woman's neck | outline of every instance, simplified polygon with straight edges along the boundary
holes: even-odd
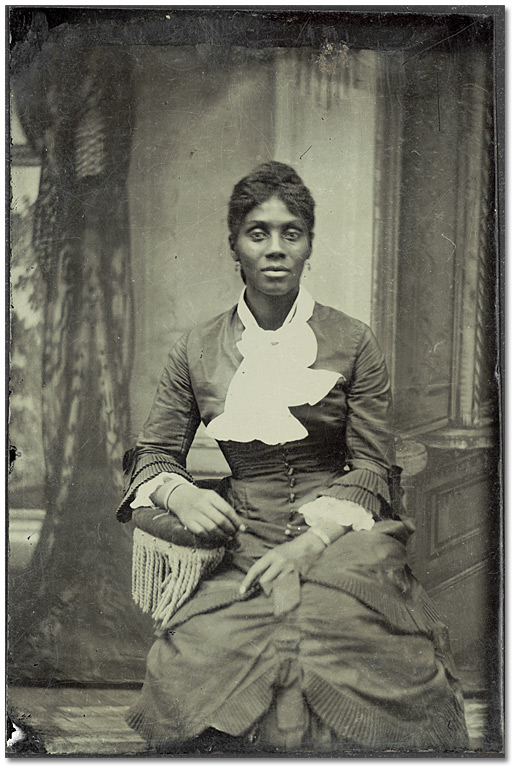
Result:
[[[251,292],[250,289],[246,289],[245,298],[246,302],[258,325],[262,328],[268,330],[275,330],[282,326],[298,295],[299,288],[294,291],[284,296],[267,296],[263,294]]]

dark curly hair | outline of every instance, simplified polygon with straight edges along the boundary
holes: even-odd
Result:
[[[247,214],[254,208],[274,196],[278,197],[293,215],[300,218],[305,224],[311,241],[313,237],[315,202],[309,190],[292,167],[276,161],[271,161],[262,164],[241,180],[235,185],[229,202],[228,217],[228,224],[231,243],[235,241],[243,221]]]

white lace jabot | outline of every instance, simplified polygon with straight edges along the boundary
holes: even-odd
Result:
[[[245,301],[245,289],[242,294],[238,306],[238,315],[245,328],[242,337],[237,346],[244,358],[232,379],[226,397],[224,412],[209,423],[206,429],[209,435],[218,440],[231,440],[241,442],[259,440],[271,445],[302,439],[308,435],[307,429],[289,412],[289,407],[307,404],[314,405],[329,392],[341,376],[339,372],[310,369],[317,356],[317,343],[315,335],[308,323],[314,308],[314,300],[305,288],[300,288],[297,298],[282,326],[276,330],[264,330],[257,323]]]

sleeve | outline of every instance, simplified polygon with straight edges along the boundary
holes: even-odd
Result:
[[[158,495],[164,493],[165,497],[164,500],[167,504],[167,497],[180,485],[194,485],[181,476],[175,473],[161,473],[145,483],[141,484],[135,493],[133,501],[130,504],[131,510],[144,507],[158,507],[160,505],[153,501],[154,495]]]
[[[353,502],[364,508],[377,520],[392,517],[398,518],[399,505],[394,494],[399,488],[400,469],[394,465],[395,454],[393,429],[391,420],[392,402],[389,379],[383,355],[370,328],[363,326],[358,346],[351,380],[347,387],[346,404],[346,423],[347,471],[318,495]]]
[[[117,511],[117,519],[125,523],[131,519],[132,511],[130,506],[139,487],[161,473],[175,473],[193,484],[193,480],[186,469],[186,458],[196,431],[200,423],[200,415],[192,387],[187,358],[187,343],[188,333],[179,340],[170,353],[159,383],[149,417],[138,439],[136,447],[126,452],[123,461],[123,469],[125,480],[123,499]]]

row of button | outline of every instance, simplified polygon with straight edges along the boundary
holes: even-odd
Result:
[[[299,534],[302,530],[303,516],[296,510],[291,510],[289,516],[289,520],[286,525],[285,534],[288,537],[293,538]],[[283,462],[288,479],[289,487],[292,490],[296,485],[295,469],[286,458],[285,449],[283,449],[282,452],[284,458]],[[294,491],[290,491],[288,498],[290,504],[294,504],[296,500],[296,495]],[[299,523],[295,523],[295,521],[299,521]]]

